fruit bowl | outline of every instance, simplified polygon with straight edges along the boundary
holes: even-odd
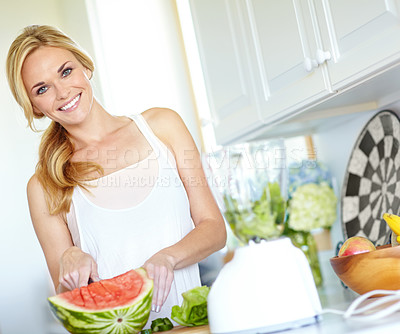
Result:
[[[346,256],[338,257],[337,256],[330,259],[331,266],[336,274],[342,282],[352,290],[359,294],[363,294],[370,291],[379,289],[388,290],[396,290],[400,289],[400,246],[385,245],[377,247],[377,249],[369,252]]]

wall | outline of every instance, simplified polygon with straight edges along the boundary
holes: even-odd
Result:
[[[201,148],[201,139],[195,109],[194,99],[178,19],[175,1],[171,0],[117,0],[113,1],[103,0],[87,0],[92,28],[92,32],[95,42],[100,74],[103,78],[102,84],[105,92],[105,105],[109,112],[116,115],[136,114],[152,107],[168,107],[178,112],[185,122],[195,140],[197,146]]]
[[[335,248],[337,243],[344,240],[340,219],[340,202],[342,186],[348,162],[354,145],[360,133],[368,121],[380,110],[388,109],[393,111],[400,115],[400,101],[378,110],[358,113],[342,116],[327,120],[326,127],[321,127],[317,133],[313,135],[314,143],[317,155],[317,159],[327,164],[336,180],[337,188],[337,193],[339,201],[338,210],[338,217],[331,231],[332,244]]]

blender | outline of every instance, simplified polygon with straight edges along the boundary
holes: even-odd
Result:
[[[308,262],[303,252],[292,244],[289,238],[282,236],[286,215],[288,176],[285,147],[283,139],[276,139],[228,146],[208,155],[208,163],[212,173],[212,188],[218,188],[216,196],[225,218],[239,242],[231,261],[224,265],[212,286],[208,298],[208,316],[211,333],[223,334],[228,333],[265,333],[299,327],[312,324],[318,321],[321,307],[317,291]]]

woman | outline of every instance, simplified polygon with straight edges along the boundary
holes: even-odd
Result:
[[[181,293],[200,284],[197,263],[225,245],[226,239],[225,224],[207,184],[198,152],[192,138],[180,117],[169,109],[154,108],[132,117],[116,117],[108,113],[94,98],[90,80],[94,70],[93,62],[71,39],[55,28],[47,26],[29,26],[12,42],[7,59],[7,76],[12,93],[23,109],[29,125],[34,130],[33,118],[47,117],[53,121],[43,135],[39,149],[39,159],[35,173],[28,182],[27,191],[30,212],[34,228],[44,253],[55,288],[59,292],[87,285],[89,281],[109,278],[138,267],[143,266],[154,281],[154,292],[151,319],[164,316],[170,317],[171,307],[181,303]],[[127,109],[131,103],[127,97]]]

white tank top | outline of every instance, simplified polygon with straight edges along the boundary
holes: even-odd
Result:
[[[100,279],[110,278],[143,265],[145,261],[158,251],[179,241],[195,227],[191,218],[189,202],[185,189],[177,171],[175,159],[170,151],[155,135],[141,114],[131,117],[152,148],[151,154],[145,159],[135,164],[90,182],[94,187],[90,189],[91,194],[79,187],[74,188],[71,211],[67,215],[68,224],[74,244],[93,257],[97,263]],[[151,312],[147,326],[155,319],[161,317],[167,317],[171,319],[171,309],[173,305],[181,305],[183,300],[181,294],[190,289],[201,285],[198,266],[194,264],[185,268],[174,271],[174,278],[168,298],[159,313]]]

